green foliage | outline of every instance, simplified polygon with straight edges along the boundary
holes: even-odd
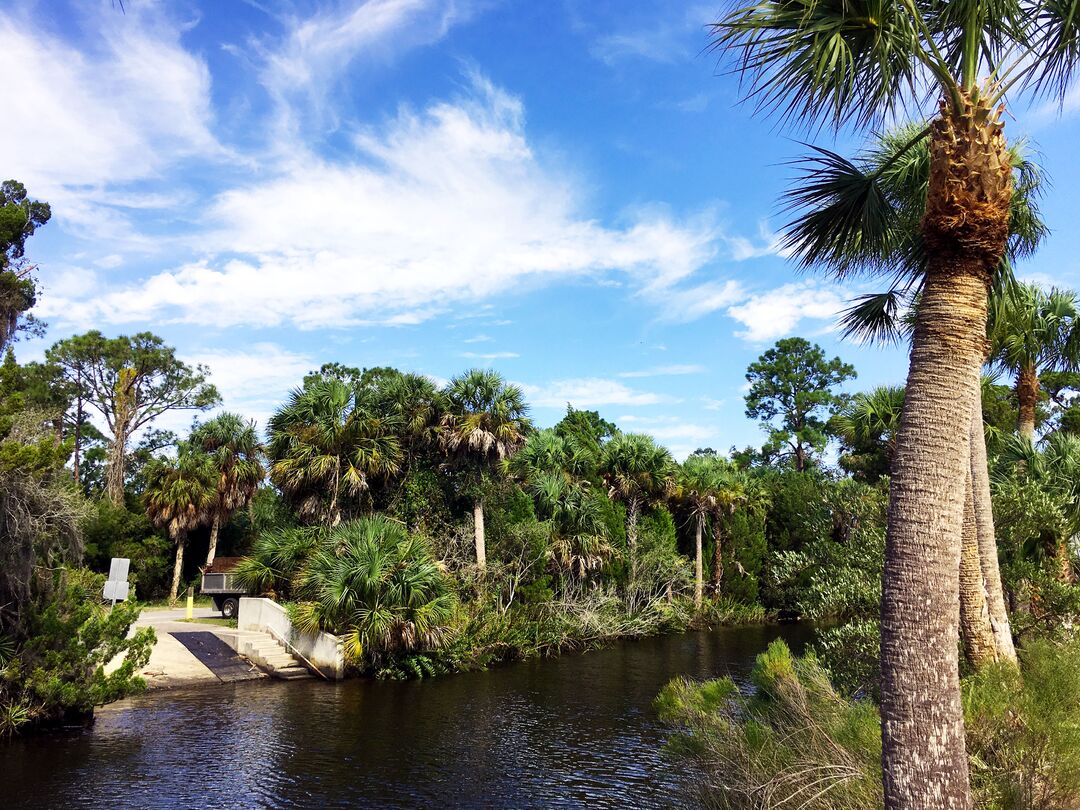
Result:
[[[804,471],[810,464],[814,454],[823,451],[828,439],[825,416],[835,412],[844,402],[844,398],[833,390],[856,376],[854,367],[844,363],[838,357],[827,361],[821,347],[796,337],[781,340],[749,366],[745,377],[751,386],[745,398],[747,418],[759,420],[769,437],[763,453],[776,458],[790,458],[797,471]]]
[[[129,436],[166,412],[177,410],[205,410],[221,400],[216,388],[207,382],[208,370],[202,366],[191,368],[176,357],[174,349],[165,345],[161,338],[148,332],[110,338],[95,330],[57,342],[46,352],[49,362],[59,367],[69,383],[81,396],[85,404],[99,412],[112,433],[113,440],[126,444]]]
[[[877,619],[859,619],[820,631],[813,644],[813,649],[837,690],[843,695],[858,697],[866,696],[877,702],[880,697],[880,628]]]
[[[128,632],[140,609],[136,603],[122,603],[109,610],[99,600],[105,577],[80,569],[58,569],[37,579],[23,634],[13,650],[7,650],[0,675],[0,736],[8,735],[29,726],[84,720],[95,706],[115,701],[143,688],[144,682],[135,674],[147,663],[155,638],[153,629],[145,628],[128,638]],[[125,660],[106,675],[105,665],[121,654]]]
[[[964,710],[973,789],[979,806],[1017,810],[1066,810],[1080,803],[1080,727],[1076,720],[1080,712],[1080,643],[1058,645],[1045,640],[1032,642],[1021,649],[1021,671],[1004,664],[989,666],[963,682]]]
[[[173,551],[173,543],[154,531],[153,525],[143,510],[134,512],[124,507],[116,507],[106,500],[99,500],[83,524],[86,564],[94,570],[107,570],[111,557],[130,558],[130,578],[134,595],[143,600],[159,598],[167,594]]]
[[[856,393],[829,421],[827,429],[841,441],[840,467],[857,479],[872,483],[889,474],[904,400],[904,388],[899,386],[880,386],[867,393]]]
[[[801,550],[817,539],[830,533],[832,520],[827,498],[827,479],[816,471],[803,473],[786,469],[767,472],[762,480],[770,495],[766,524],[766,532],[770,550],[776,551]]]
[[[396,473],[400,467],[403,455],[399,419],[383,407],[377,392],[369,388],[352,387],[335,377],[309,379],[303,388],[292,391],[288,400],[270,419],[267,453],[271,462],[271,479],[289,498],[303,518],[334,526],[341,518],[344,510],[350,513],[358,510],[374,479]]]
[[[249,554],[241,559],[234,570],[236,578],[250,592],[283,601],[294,599],[300,575],[309,558],[326,537],[326,528],[317,527],[286,527],[265,530],[258,535]]]
[[[724,575],[721,581],[721,589],[724,594],[744,604],[756,604],[759,599],[761,582],[764,575],[768,551],[765,529],[765,517],[762,512],[745,508],[736,510],[726,518],[726,542],[722,550],[722,560]]]
[[[36,268],[25,260],[25,241],[52,218],[49,203],[29,199],[24,185],[16,180],[8,180],[0,184],[0,351],[4,350],[20,330],[41,331],[33,318],[24,315],[35,305],[38,290],[34,272]]]
[[[828,532],[808,540],[797,550],[776,551],[770,563],[771,595],[777,607],[814,619],[835,618],[866,618],[877,614],[880,603],[885,536],[885,514],[888,494],[883,487],[866,485],[850,479],[828,484],[825,489],[826,503],[830,519]]]
[[[296,625],[303,630],[323,630],[344,636],[350,657],[355,661],[380,661],[388,655],[437,649],[446,643],[457,602],[447,577],[438,567],[422,539],[408,534],[401,525],[382,516],[372,516],[341,524],[327,533],[299,573],[297,588]]]
[[[663,689],[655,702],[659,716],[674,729],[667,747],[694,767],[694,780],[702,806],[724,808],[798,807],[843,809],[876,808],[881,805],[880,733],[877,709],[871,704],[845,701],[834,691],[824,670],[813,657],[795,659],[782,641],[775,641],[759,656],[751,676],[754,692],[744,695],[730,678],[696,683],[677,678]]]

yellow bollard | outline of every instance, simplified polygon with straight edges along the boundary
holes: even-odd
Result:
[[[186,608],[186,620],[193,620],[193,605],[194,601],[193,594],[193,588],[189,586],[187,591]]]

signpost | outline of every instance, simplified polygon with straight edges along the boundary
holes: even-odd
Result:
[[[111,601],[114,606],[117,601],[126,601],[129,594],[128,574],[131,561],[127,558],[111,558],[109,577],[104,586],[103,593],[103,598]]]

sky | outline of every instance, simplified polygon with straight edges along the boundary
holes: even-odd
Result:
[[[25,183],[32,197],[51,202],[54,218],[27,243],[44,287],[35,314],[50,324],[46,337],[17,344],[19,360],[38,359],[54,341],[95,327],[110,336],[148,330],[163,337],[187,363],[207,365],[228,409],[264,422],[305,373],[331,360],[359,367],[390,365],[444,381],[470,367],[491,367],[524,390],[537,425],[553,425],[570,405],[597,410],[625,430],[649,432],[681,459],[697,448],[760,445],[763,433],[744,415],[745,367],[779,338],[800,334],[857,367],[851,391],[904,380],[904,352],[844,343],[835,330],[836,315],[853,296],[880,286],[800,274],[778,248],[784,216],[778,203],[807,140],[851,153],[859,134],[793,131],[741,104],[739,84],[708,50],[707,24],[718,17],[721,4],[664,0],[125,0],[8,0],[0,11],[0,61],[7,123],[0,131],[1,173]],[[1053,182],[1042,205],[1053,235],[1019,274],[1046,284],[1080,286],[1078,217],[1080,92],[1074,90],[1061,106],[1035,100],[1006,120],[1010,138],[1024,137]],[[186,412],[159,426],[183,428],[192,416]]]

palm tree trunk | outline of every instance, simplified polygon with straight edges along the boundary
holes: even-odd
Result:
[[[632,498],[627,501],[626,534],[629,562],[629,584],[633,585],[636,581],[637,565],[637,550],[639,507],[639,503],[636,498]]]
[[[1072,562],[1067,539],[1062,538],[1058,543],[1055,553],[1056,560],[1059,568],[1059,580],[1064,583],[1068,584],[1072,584],[1074,580]]]
[[[473,510],[474,518],[474,530],[475,550],[477,565],[480,570],[486,569],[486,551],[483,500],[479,497],[474,500]]]
[[[979,386],[972,414],[970,439],[971,443],[971,473],[973,504],[979,548],[979,556],[991,625],[995,640],[997,660],[1017,663],[1017,658],[1000,573],[1000,569],[994,522],[981,402],[981,386]]]
[[[210,531],[208,555],[207,553],[206,565],[209,566],[213,563],[216,555],[217,545],[221,522],[221,517],[220,512],[215,511]]]
[[[959,584],[960,606],[960,628],[965,656],[969,664],[976,670],[998,659],[995,640],[989,614],[980,559],[978,532],[975,514],[972,481],[969,473],[965,501],[962,531]]]
[[[933,122],[930,140],[931,171],[922,229],[928,264],[912,342],[910,365],[890,492],[881,619],[883,778],[885,806],[890,810],[969,810],[971,799],[958,672],[960,542],[967,480],[970,469],[970,423],[985,347],[988,286],[991,272],[1000,264],[1007,240],[1012,170],[997,114],[965,93],[960,110],[943,103],[941,115]]]
[[[1030,364],[1026,364],[1019,370],[1015,386],[1018,403],[1018,424],[1017,429],[1021,436],[1033,442],[1035,433],[1035,414],[1040,388],[1040,384],[1036,368]]]
[[[713,533],[714,537],[713,564],[711,578],[711,585],[714,595],[719,595],[721,581],[723,573],[723,568],[722,553],[723,549],[722,538],[722,519],[717,515],[714,519],[714,529]]]
[[[173,539],[177,546],[173,574],[170,591],[169,600],[170,604],[175,604],[178,594],[179,586],[182,574],[185,548],[187,538],[185,533]]]
[[[700,609],[703,602],[703,565],[702,540],[704,517],[699,515],[697,521],[695,543],[695,577],[694,600],[695,608]]]

